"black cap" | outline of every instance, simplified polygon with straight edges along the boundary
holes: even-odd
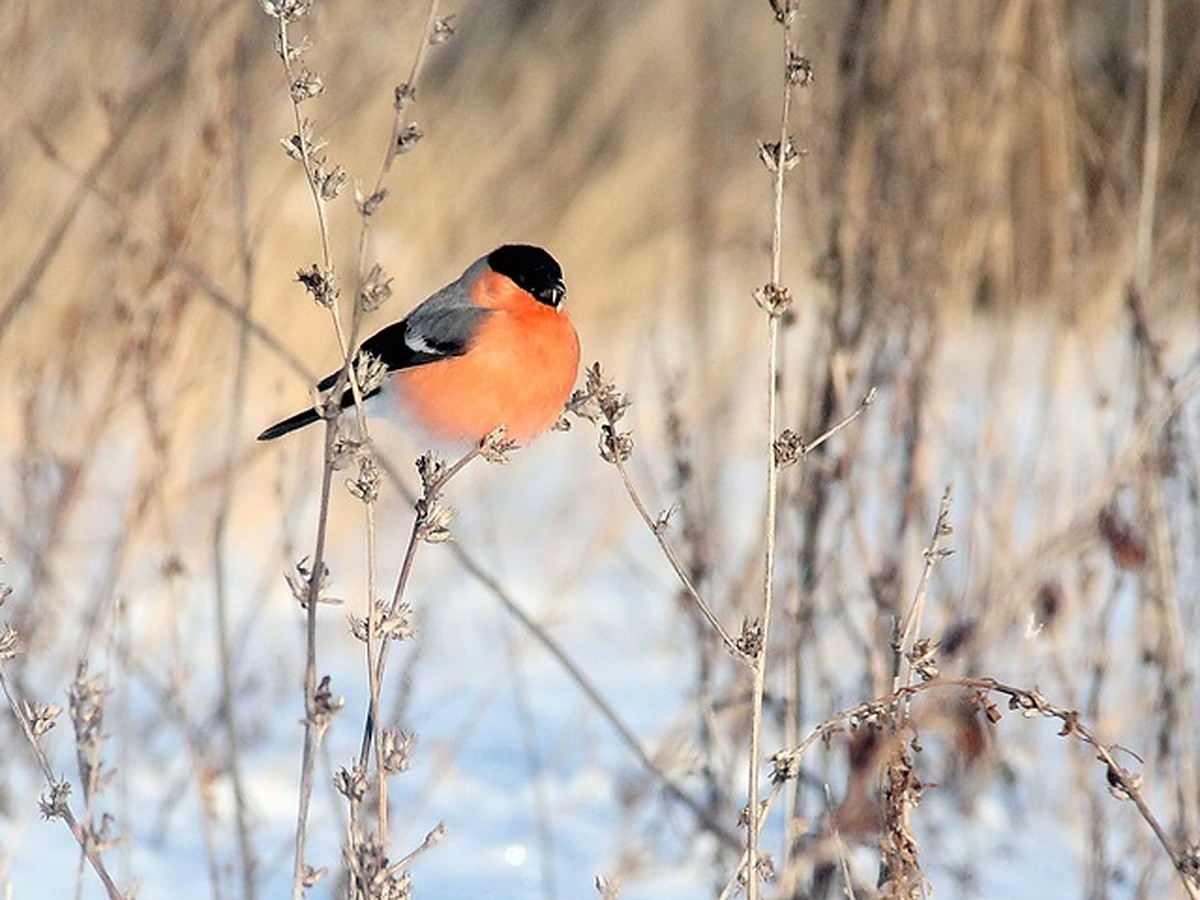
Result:
[[[498,273],[506,276],[540,302],[556,308],[562,303],[566,293],[562,270],[558,262],[545,250],[537,246],[513,244],[500,247],[488,255],[487,260],[489,266]]]

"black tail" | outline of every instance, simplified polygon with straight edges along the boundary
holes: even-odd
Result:
[[[320,420],[320,416],[314,408],[310,408],[285,419],[267,428],[257,437],[257,441],[269,441]]]

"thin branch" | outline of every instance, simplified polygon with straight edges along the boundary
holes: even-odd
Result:
[[[678,556],[666,534],[667,516],[661,516],[656,519],[651,516],[634,485],[623,460],[616,458],[614,462],[629,497],[640,517],[654,536],[676,576],[692,601],[712,628],[717,632],[729,653],[741,663],[749,665],[750,661],[738,646],[736,641],[719,620],[699,591]]]
[[[8,678],[6,667],[0,661],[0,685],[42,772],[43,776],[50,787],[50,800],[44,803],[43,814],[50,818],[62,818],[111,900],[124,900],[124,895],[116,885],[106,867],[93,835],[81,825],[74,815],[66,798],[69,787],[67,783],[55,777],[49,761],[28,717],[17,700]]]
[[[987,695],[998,694],[1008,698],[1008,708],[1021,712],[1023,716],[1054,718],[1063,723],[1058,736],[1072,737],[1091,747],[1106,768],[1106,781],[1113,795],[1130,799],[1171,861],[1189,898],[1200,900],[1200,849],[1195,844],[1186,847],[1178,845],[1161,824],[1143,796],[1140,785],[1141,778],[1123,767],[1115,757],[1122,752],[1140,758],[1119,745],[1104,741],[1082,721],[1077,711],[1050,703],[1040,692],[1019,687],[987,677],[959,677],[945,678],[939,676],[917,684],[903,686],[889,694],[857,705],[833,715],[820,724],[796,747],[778,752],[772,758],[775,768],[774,780],[779,783],[797,775],[803,755],[819,740],[827,741],[847,724],[875,724],[890,721],[898,703],[928,691],[946,688],[964,688],[976,692],[976,700],[985,716],[994,724],[1003,716]]]
[[[774,175],[772,236],[770,281],[760,294],[759,301],[767,313],[767,433],[766,478],[767,507],[764,524],[762,607],[756,634],[753,641],[751,715],[747,785],[746,883],[748,900],[758,900],[760,893],[760,867],[759,839],[763,812],[760,806],[758,792],[766,666],[774,597],[780,466],[775,450],[778,427],[781,318],[791,299],[782,284],[782,247],[785,174],[795,160],[789,129],[792,95],[796,82],[793,69],[794,57],[791,29],[796,10],[794,0],[780,0],[773,3],[782,34],[782,92],[778,143],[771,161],[771,148],[763,147],[763,158]]]

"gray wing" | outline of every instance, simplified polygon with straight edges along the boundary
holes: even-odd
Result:
[[[486,257],[471,265],[460,278],[433,294],[415,308],[402,320],[384,328],[363,342],[360,349],[379,357],[390,372],[465,354],[484,319],[490,312],[471,303],[469,288],[486,264]],[[340,372],[325,377],[318,385],[322,391],[332,387]]]

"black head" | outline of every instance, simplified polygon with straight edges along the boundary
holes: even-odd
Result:
[[[505,245],[491,252],[487,258],[488,265],[499,274],[505,275],[539,301],[555,308],[561,304],[567,293],[560,265],[548,252],[539,247],[528,245]]]

